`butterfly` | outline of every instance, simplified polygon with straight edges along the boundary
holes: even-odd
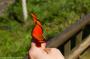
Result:
[[[32,36],[32,38],[38,47],[42,46],[41,45],[41,43],[45,43],[46,42],[44,37],[43,34],[43,30],[41,22],[37,19],[37,17],[33,12],[31,15],[33,19],[34,23],[34,27],[31,34]]]

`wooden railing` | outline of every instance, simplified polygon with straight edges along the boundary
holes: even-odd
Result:
[[[0,16],[3,15],[4,11],[5,10],[6,10],[9,5],[14,3],[16,1],[14,0],[0,0]]]
[[[89,46],[90,46],[90,36],[87,36],[90,34],[87,34],[86,30],[90,30],[90,25],[89,27],[90,23],[90,14],[87,15],[83,17],[74,24],[73,23],[70,27],[66,28],[67,29],[52,39],[49,40],[47,44],[47,47],[52,47],[59,48],[63,48],[60,50],[64,52],[63,53],[66,58],[67,59],[78,59],[80,54]]]

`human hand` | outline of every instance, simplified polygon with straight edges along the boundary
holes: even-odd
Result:
[[[31,49],[29,51],[29,55],[30,59],[64,59],[64,57],[58,49],[54,48],[45,48],[46,46],[46,44],[44,43],[41,44],[41,47],[37,47],[34,42],[33,44],[32,42],[31,47]]]

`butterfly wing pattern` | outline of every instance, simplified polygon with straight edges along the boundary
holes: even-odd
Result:
[[[31,14],[35,25],[34,26],[33,30],[32,31],[32,38],[38,47],[42,46],[41,45],[41,43],[45,43],[46,42],[43,36],[43,32],[42,25],[40,22],[40,20],[39,22],[35,14],[33,13]]]

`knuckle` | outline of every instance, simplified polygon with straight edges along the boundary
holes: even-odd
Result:
[[[54,50],[59,50],[56,48],[51,48]]]
[[[60,50],[56,48],[52,48],[52,51],[58,51]]]

